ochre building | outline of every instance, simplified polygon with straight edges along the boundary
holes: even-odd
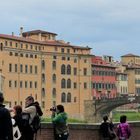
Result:
[[[0,66],[1,72],[4,77],[4,83],[3,90],[6,101],[8,101],[11,108],[12,106],[19,104],[24,108],[25,104],[25,98],[30,95],[31,95],[40,103],[46,117],[50,115],[49,109],[53,106],[59,104],[63,104],[70,117],[75,118],[84,118],[84,100],[88,100],[92,98],[91,95],[91,61],[90,48],[72,45],[68,41],[67,43],[61,40],[56,40],[57,34],[49,32],[38,30],[31,31],[27,32],[23,32],[21,27],[21,36],[0,34]]]

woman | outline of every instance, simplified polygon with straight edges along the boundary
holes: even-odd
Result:
[[[22,121],[22,107],[18,105],[16,105],[15,107],[14,105],[13,111],[14,115],[13,118],[15,121],[15,122],[14,126],[18,126],[20,132],[22,135],[22,128],[23,130]],[[22,140],[22,136],[21,138],[18,140]]]
[[[128,140],[131,135],[131,130],[129,125],[126,121],[127,119],[128,118],[124,115],[120,117],[120,124],[118,124],[117,129],[117,135],[119,139],[120,140]]]
[[[64,111],[64,107],[61,105],[57,105],[56,107],[56,111],[55,109],[51,109],[52,113],[52,120],[54,127],[54,132],[55,140],[67,140],[68,138],[68,134],[69,136],[68,132],[67,119],[67,115]]]

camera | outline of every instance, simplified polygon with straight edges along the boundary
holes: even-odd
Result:
[[[49,109],[51,110],[49,111],[52,111],[56,112],[56,108],[54,107],[53,107]]]

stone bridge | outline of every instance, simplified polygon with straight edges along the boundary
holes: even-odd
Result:
[[[84,117],[86,121],[91,122],[101,122],[103,115],[109,115],[110,112],[117,107],[127,104],[134,103],[140,103],[140,96],[129,96],[127,97],[108,98],[106,99],[92,100],[86,100],[84,104],[84,111],[85,109],[84,113]]]

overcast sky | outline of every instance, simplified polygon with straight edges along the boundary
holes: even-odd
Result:
[[[92,54],[97,55],[109,55],[114,56],[114,59],[119,59],[121,55],[129,53],[140,55],[140,8],[140,0],[5,0],[1,0],[0,5],[0,33],[6,34],[10,34],[13,32],[18,35],[19,33],[19,29],[21,26],[24,27],[24,31],[39,29],[57,33],[58,35],[57,39],[60,39],[71,42],[71,44],[77,45],[88,46],[92,48]]]

